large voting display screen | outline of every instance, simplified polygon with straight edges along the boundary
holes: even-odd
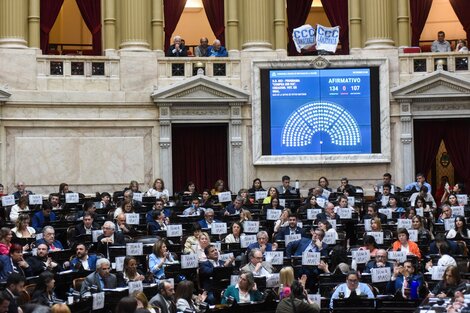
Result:
[[[365,68],[303,69],[261,69],[261,86],[263,155],[286,155],[363,154],[380,153],[380,127],[379,78],[378,68]]]

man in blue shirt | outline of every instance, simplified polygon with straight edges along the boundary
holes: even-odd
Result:
[[[362,297],[366,296],[368,298],[374,298],[374,295],[371,289],[367,284],[359,282],[359,277],[356,271],[351,271],[347,273],[346,282],[341,284],[336,287],[330,301],[330,309],[333,309],[334,299],[339,299],[341,294],[343,299],[344,298]]]
[[[51,222],[56,221],[56,217],[55,213],[52,212],[52,205],[48,202],[44,202],[42,206],[42,210],[35,213],[32,219],[32,226],[36,231],[37,232],[41,232],[42,228],[47,225]]]
[[[411,183],[405,186],[405,191],[409,191],[418,192],[421,190],[421,186],[425,185],[428,189],[428,193],[430,194],[432,193],[432,189],[430,184],[426,182],[426,179],[423,173],[417,173],[416,176],[416,182]]]
[[[216,39],[211,47],[209,47],[207,52],[207,56],[212,57],[227,57],[228,55],[228,53],[225,47],[222,46],[220,40]]]

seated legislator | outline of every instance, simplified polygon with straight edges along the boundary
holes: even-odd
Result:
[[[179,36],[175,36],[173,40],[173,43],[169,48],[167,52],[166,56],[171,57],[184,57],[188,56],[188,52],[186,47],[182,41],[181,37]]]
[[[331,202],[327,202],[324,212],[317,214],[316,219],[316,223],[317,223],[322,220],[335,220],[337,225],[340,224],[341,224],[340,216],[336,213],[335,212],[335,207],[333,203]]]
[[[249,254],[251,250],[252,249],[256,248],[260,249],[264,256],[265,251],[266,252],[278,250],[277,249],[278,246],[276,242],[272,244],[268,242],[269,238],[268,233],[265,231],[259,231],[257,234],[257,242],[251,244],[247,246],[246,253]]]
[[[240,274],[238,278],[238,283],[234,285],[230,285],[224,292],[222,296],[222,304],[229,303],[232,297],[235,303],[246,303],[257,302],[262,300],[262,293],[258,290],[255,282],[253,273],[244,271]]]
[[[297,194],[297,190],[292,186],[290,186],[290,177],[286,175],[284,175],[281,179],[282,183],[283,184],[277,187],[278,194],[295,195]]]
[[[34,194],[32,191],[28,190],[26,190],[26,184],[23,182],[21,181],[16,184],[18,185],[14,186],[17,188],[17,191],[13,193],[15,200],[17,200],[21,198],[21,197],[25,197],[28,198],[28,196]]]
[[[193,246],[196,246],[198,243],[198,239],[202,231],[201,229],[201,225],[199,223],[195,222],[192,225],[191,229],[192,235],[187,237],[186,242],[185,240],[184,246],[183,253],[187,254],[193,252],[194,252]]]
[[[374,294],[368,285],[360,282],[358,274],[354,271],[349,271],[346,277],[346,282],[336,286],[334,293],[331,297],[330,304],[330,309],[334,309],[334,299],[340,299],[340,294],[345,298],[353,299],[355,297],[361,297],[374,298]]]
[[[460,272],[457,266],[448,266],[445,271],[442,280],[438,282],[438,283],[432,290],[430,294],[431,297],[445,298],[449,297],[453,298],[456,291],[464,291],[467,289],[466,284],[467,282],[461,278]]]
[[[428,187],[423,185],[420,189],[419,192],[416,192],[412,194],[409,200],[412,203],[414,203],[417,197],[420,196],[424,198],[425,202],[431,202],[432,204],[432,208],[436,208],[437,206],[434,197],[428,191]]]
[[[51,259],[48,254],[48,246],[44,243],[37,245],[37,251],[36,255],[29,256],[26,260],[30,266],[31,270],[33,276],[37,276],[41,273],[45,271],[49,271],[53,273],[60,272],[62,269],[60,265],[56,262]]]
[[[158,284],[158,289],[159,293],[158,293],[153,297],[149,300],[149,304],[156,308],[158,308],[160,313],[176,313],[176,306],[174,297],[175,295],[175,291],[172,283],[168,281],[163,281]]]
[[[103,225],[102,229],[104,233],[97,238],[97,252],[102,254],[105,256],[109,256],[109,246],[116,245],[125,245],[125,238],[123,234],[115,231],[115,224],[110,221],[106,221]]]
[[[63,300],[58,299],[55,294],[54,290],[55,284],[54,274],[48,271],[43,271],[40,275],[39,273],[38,281],[31,297],[31,303],[39,304],[45,306],[49,307],[58,302],[63,302]]]
[[[85,244],[81,243],[78,243],[75,248],[76,254],[74,258],[70,261],[70,268],[75,271],[95,271],[96,269],[97,256],[93,254],[88,254],[88,248]]]
[[[437,223],[445,223],[445,220],[454,218],[454,220],[456,216],[454,215],[450,206],[446,204],[443,204],[441,208],[442,212],[440,216],[438,218]]]
[[[367,214],[364,215],[363,220],[363,221],[367,219],[371,219],[371,220],[376,217],[380,218],[380,220],[382,224],[386,224],[387,222],[387,217],[385,214],[378,212],[378,208],[377,207],[374,203],[370,203],[367,207]]]
[[[104,258],[97,259],[96,267],[96,271],[87,276],[83,282],[81,288],[81,292],[82,297],[86,296],[90,296],[92,291],[101,292],[105,289],[115,289],[117,286],[117,279],[114,274],[110,273],[111,265],[108,259]]]
[[[49,247],[49,251],[59,251],[64,249],[62,244],[59,240],[55,240],[55,231],[53,227],[51,226],[45,226],[42,231],[43,233],[43,238],[39,240],[36,241],[36,245],[38,245],[44,243]]]
[[[282,299],[278,305],[275,312],[278,313],[290,313],[294,312],[299,313],[320,313],[320,308],[318,304],[313,302],[309,299],[306,291],[303,285],[298,281],[293,281],[292,285],[290,288],[291,292],[289,296]]]
[[[456,216],[455,220],[454,221],[454,228],[449,230],[446,236],[446,238],[458,240],[470,239],[470,231],[467,226],[466,220],[464,216]]]
[[[305,204],[298,208],[300,209],[297,210],[297,214],[307,214],[307,210],[310,209],[322,209],[322,207],[318,205],[317,200],[317,196],[314,195],[310,195],[307,200]],[[318,187],[316,188],[320,188],[322,187]]]
[[[19,299],[20,295],[24,290],[24,287],[26,279],[22,276],[17,273],[11,273],[8,278],[6,282],[5,287],[3,294],[5,298],[9,300],[10,303],[6,312],[11,313],[23,313],[19,309],[19,305],[17,299]],[[0,300],[0,308],[2,306]]]
[[[202,216],[204,213],[205,209],[200,206],[200,199],[197,197],[193,197],[191,200],[191,206],[187,208],[183,211],[183,215],[186,216]]]
[[[243,225],[241,222],[237,221],[233,222],[230,228],[231,232],[224,238],[224,242],[227,243],[240,243],[240,238],[244,236],[243,229]]]
[[[92,235],[93,230],[98,230],[100,229],[99,224],[95,223],[94,220],[94,214],[93,214],[89,212],[85,212],[83,216],[82,222],[78,224],[75,228],[75,236]]]
[[[12,230],[14,237],[19,238],[35,238],[36,231],[33,227],[29,226],[30,220],[30,216],[27,214],[20,214],[16,222],[15,221],[15,226]]]
[[[123,271],[121,272],[117,272],[116,275],[117,281],[117,285],[120,287],[127,287],[129,282],[138,281],[144,281],[145,279],[144,274],[137,269],[137,260],[132,256],[127,256],[124,258],[123,267]]]
[[[162,199],[158,198],[157,198],[153,207],[152,206],[152,210],[148,211],[146,215],[146,219],[147,223],[151,223],[154,220],[152,216],[152,213],[157,210],[162,211],[164,210],[164,202]]]
[[[263,188],[261,179],[257,178],[256,177],[253,181],[252,186],[248,191],[248,193],[253,195],[254,194],[258,191],[265,191],[265,189]]]
[[[418,241],[421,245],[425,245],[429,246],[430,243],[433,238],[433,236],[431,232],[424,227],[424,218],[418,215],[415,215],[412,219],[412,229],[417,230],[418,232]]]
[[[408,231],[404,228],[401,228],[397,230],[398,240],[393,243],[392,247],[393,251],[405,251],[408,256],[408,254],[415,255],[420,261],[421,257],[421,253],[417,244],[409,239],[409,235]]]
[[[424,174],[420,173],[417,173],[416,176],[416,181],[409,184],[404,187],[404,190],[407,191],[419,192],[422,186],[426,186],[428,188],[428,192],[431,194],[432,193],[432,189],[431,185],[427,182],[425,177]]]
[[[273,267],[271,263],[266,261],[263,261],[263,254],[260,249],[255,248],[250,251],[250,252],[248,256],[249,262],[243,267],[241,269],[242,272],[249,272],[256,276],[270,276],[271,273],[273,273]]]
[[[299,240],[294,241],[289,243],[285,251],[287,257],[296,256],[302,256],[302,253],[306,251],[309,252],[320,252],[321,256],[328,256],[328,245],[322,241],[324,237],[325,233],[322,229],[316,228],[313,225],[310,231],[311,239],[307,238],[302,238]]]
[[[162,210],[156,209],[158,210],[153,210],[151,211],[153,220],[151,222],[147,222],[150,235],[157,235],[159,231],[163,231],[167,229],[167,219],[165,216],[164,212]]]
[[[29,212],[29,208],[28,205],[29,201],[28,196],[21,196],[18,201],[18,203],[12,206],[10,212],[9,217],[10,221],[14,223],[18,218],[20,214]]]
[[[288,235],[294,235],[299,234],[303,237],[305,237],[305,233],[304,233],[303,229],[297,226],[297,215],[291,213],[288,218],[288,226],[286,227],[282,227],[279,231],[276,236],[276,240],[285,240],[285,236]]]
[[[204,252],[206,253],[207,261],[200,263],[199,268],[199,280],[202,287],[207,292],[207,303],[214,304],[215,299],[214,296],[214,282],[213,280],[214,268],[219,267],[231,267],[234,260],[234,256],[229,258],[225,261],[226,262],[219,260],[219,253],[217,248],[213,244],[206,247]]]
[[[222,46],[220,40],[216,39],[214,41],[212,46],[208,47],[207,54],[208,57],[228,57],[228,53],[225,47]]]
[[[138,232],[133,225],[127,224],[126,219],[126,213],[121,213],[116,216],[115,221],[115,227],[116,233],[122,233],[123,235],[127,235],[132,236],[136,235]]]
[[[162,199],[164,203],[168,202],[170,196],[169,193],[168,189],[165,189],[164,180],[160,178],[156,178],[154,182],[152,188],[151,188],[147,191],[146,196],[151,197],[155,197],[158,199]]]
[[[240,196],[237,196],[234,201],[227,206],[223,212],[223,213],[225,216],[230,215],[236,215],[240,214],[240,213],[243,208],[243,204],[244,200],[245,199]]]
[[[23,255],[23,246],[16,244],[12,244],[10,248],[9,255],[0,255],[0,280],[7,280],[10,273],[16,272],[17,273],[24,277],[31,277],[32,275],[31,269],[28,263],[24,260]]]
[[[388,261],[388,254],[386,250],[384,249],[378,249],[375,255],[375,259],[374,260],[370,260],[366,265],[364,271],[364,273],[371,273],[371,269],[375,268],[379,268],[388,267],[392,270],[390,271],[393,272],[393,267],[394,267],[393,263],[389,262]]]
[[[212,225],[212,223],[217,222],[221,222],[218,220],[214,220],[214,218],[215,214],[213,209],[208,208],[207,210],[206,208],[204,215],[204,219],[198,222],[200,225],[202,229],[210,229]]]
[[[165,279],[164,265],[175,262],[171,253],[168,251],[166,242],[161,239],[154,244],[152,250],[152,254],[149,255],[149,271],[152,272],[156,280],[160,280]]]
[[[32,225],[34,229],[35,227],[36,232],[40,232],[43,228],[44,226],[49,225],[51,221],[52,222],[56,221],[56,216],[54,212],[52,212],[52,205],[48,202],[44,202],[42,205],[42,210],[37,212],[33,215],[32,221]]]
[[[386,293],[394,295],[398,293],[405,299],[410,299],[410,290],[412,282],[414,281],[418,282],[418,290],[427,289],[424,282],[424,278],[422,274],[417,273],[416,267],[411,260],[407,260],[401,265],[395,267],[392,273],[391,281],[388,282],[386,289]]]

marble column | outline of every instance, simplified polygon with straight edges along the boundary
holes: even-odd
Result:
[[[414,160],[413,137],[413,123],[411,111],[411,104],[408,100],[400,102],[400,113],[401,133],[400,138],[402,145],[402,158],[403,182],[408,183],[414,181]]]
[[[240,50],[239,29],[239,18],[238,14],[239,10],[238,6],[239,4],[238,0],[226,0],[226,6],[227,4],[226,13],[226,25],[227,23],[226,32],[226,46],[228,50]]]
[[[152,18],[151,22],[152,28],[152,50],[155,50],[163,52],[164,48],[164,30],[163,25],[164,27],[163,6],[163,0],[152,0]]]
[[[149,50],[150,47],[149,42],[150,18],[149,9],[150,9],[149,0],[120,0],[121,8],[121,24],[120,22],[121,30],[121,41],[120,48],[124,50],[131,50],[136,51]]]
[[[376,49],[385,48],[390,48],[394,46],[394,42],[392,38],[392,24],[391,22],[392,18],[390,13],[392,12],[390,0],[366,0],[365,2],[366,6],[365,13],[366,31],[367,37],[365,44],[366,48]]]
[[[243,30],[243,39],[244,41],[242,45],[243,50],[254,51],[267,51],[272,49],[272,44],[270,41],[270,29],[272,26],[272,19],[268,12],[271,12],[270,8],[271,0],[242,0],[242,13],[244,17]]]
[[[160,175],[159,175],[165,182],[167,186],[173,186],[172,177],[172,145],[171,116],[171,103],[159,103],[159,123],[160,127],[159,150],[160,167],[159,171]],[[168,188],[171,195],[172,193],[171,188]],[[157,172],[154,168],[154,173],[156,176]]]
[[[236,102],[234,103],[230,103],[230,113],[229,136],[230,140],[229,155],[229,185],[232,190],[238,190],[242,188],[242,182],[244,181],[243,172],[244,174],[243,159],[243,150],[242,127],[242,117],[241,115],[243,103]]]
[[[362,48],[362,40],[361,36],[362,32],[362,28],[361,5],[361,0],[349,0],[349,19],[350,27],[349,25],[350,31],[350,46],[351,50],[358,49]]]
[[[275,50],[287,50],[287,43],[286,20],[286,9],[284,0],[275,0],[274,5],[274,30]]]
[[[28,15],[28,0],[0,0],[0,48],[27,48]]]
[[[410,37],[410,29],[409,6],[409,0],[398,0],[398,15],[397,19],[398,29],[398,46],[408,46],[411,44]]]
[[[104,50],[107,51],[112,50],[116,50],[116,0],[104,0]]]
[[[28,24],[29,47],[32,48],[40,49],[40,0],[29,0]]]

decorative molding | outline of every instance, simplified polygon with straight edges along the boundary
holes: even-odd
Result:
[[[404,144],[411,144],[412,140],[412,138],[401,138],[401,142]]]
[[[400,121],[403,122],[411,122],[412,119],[411,116],[402,116],[401,118],[400,116]]]
[[[413,104],[412,109],[413,107],[413,112],[426,111],[455,111],[470,110],[470,102],[461,102],[457,103],[419,103]]]
[[[166,149],[170,148],[171,144],[170,142],[160,142],[159,144],[162,149]]]
[[[309,63],[310,66],[317,69],[322,69],[326,68],[330,66],[330,62],[325,58],[321,56],[315,58],[311,61]]]
[[[232,142],[231,140],[231,145],[234,147],[241,147],[243,143],[241,140],[233,140]]]
[[[409,113],[410,111],[410,103],[402,103],[401,106],[401,112],[404,113]]]
[[[187,116],[188,121],[189,120],[191,116],[228,116],[229,113],[227,108],[206,108],[200,107],[202,108],[181,108],[173,109],[171,113],[173,117],[174,116]]]

